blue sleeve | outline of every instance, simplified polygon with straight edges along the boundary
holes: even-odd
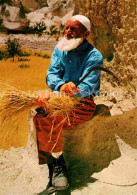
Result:
[[[81,92],[76,94],[78,96],[86,97],[90,95],[94,96],[98,95],[100,87],[100,71],[94,71],[89,75],[88,76],[88,77],[83,80],[83,82],[78,85],[78,88],[81,89]],[[100,52],[98,51],[96,51],[92,53],[88,59],[86,63],[85,68],[81,77],[79,80],[83,78],[90,70],[93,67],[98,66],[102,66],[103,64],[103,58]]]
[[[62,79],[63,72],[60,67],[61,59],[61,55],[58,49],[56,48],[55,48],[52,55],[51,59],[51,63],[48,71],[47,72],[46,82],[47,84],[52,90],[57,91],[58,91],[59,86],[60,86],[65,83]]]

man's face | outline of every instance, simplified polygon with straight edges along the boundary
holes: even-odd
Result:
[[[57,46],[59,50],[66,51],[70,51],[76,48],[83,43],[84,39],[86,39],[88,36],[90,32],[91,31],[89,31],[78,21],[74,19],[70,19],[67,23],[65,27],[65,37],[59,42]]]
[[[74,38],[79,38],[83,37],[83,25],[78,21],[74,19],[70,19],[67,23],[65,27],[65,36],[68,40]]]

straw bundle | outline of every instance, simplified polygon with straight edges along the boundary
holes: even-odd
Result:
[[[0,92],[2,95],[0,103],[0,114],[4,120],[6,119],[11,120],[15,120],[26,112],[30,109],[37,106],[34,101],[35,97],[35,95],[31,93],[29,93],[29,94],[23,91],[17,89],[7,84],[0,82]],[[71,112],[74,108],[75,105],[79,103],[79,99],[77,98],[71,97],[67,95],[63,94],[60,94],[56,96],[52,96],[46,103],[46,109],[50,115],[67,117],[69,112]]]
[[[0,116],[1,116],[3,120],[11,121],[12,120],[16,120],[18,117],[29,109],[37,105],[34,102],[34,96],[30,94],[28,95],[27,93],[17,89],[7,84],[0,82],[0,92],[1,96],[0,105]]]
[[[7,145],[9,149],[11,145],[12,146],[16,146],[16,147],[20,146],[22,141],[28,139],[26,138],[25,138],[28,128],[26,125],[27,123],[27,114],[29,109],[36,108],[37,106],[34,101],[36,96],[36,94],[34,95],[33,93],[22,91],[11,86],[0,81],[0,125],[1,129],[0,131],[0,135],[2,142],[0,145],[0,147],[5,148]],[[69,122],[69,119],[68,114],[72,111],[73,111],[76,104],[79,104],[79,99],[77,98],[71,97],[64,94],[60,94],[57,96],[53,96],[46,102],[46,106],[45,110],[48,112],[49,116],[62,116],[63,118],[61,122],[62,126],[65,121]],[[51,131],[51,135],[53,130],[52,126]],[[61,128],[59,136],[62,130]],[[55,144],[55,146],[58,140],[58,138]]]
[[[68,117],[68,114],[72,111],[74,110],[75,105],[78,105],[79,103],[79,98],[78,98],[71,97],[65,94],[61,94],[61,92],[59,95],[55,96],[53,96],[47,101],[46,106],[47,110],[49,114],[49,115]]]

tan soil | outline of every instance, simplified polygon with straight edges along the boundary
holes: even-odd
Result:
[[[88,193],[82,193],[85,195],[90,194],[90,190],[95,192],[95,186],[100,192],[103,184],[95,183],[94,185],[95,180],[91,176],[93,173],[98,172],[109,166],[110,162],[120,157],[121,156],[119,148],[116,139],[116,135],[117,135],[128,144],[133,148],[137,148],[137,119],[136,117],[137,113],[137,109],[134,109],[131,111],[119,116],[109,116],[109,112],[106,106],[98,106],[99,110],[97,114],[93,119],[82,124],[72,129],[64,130],[63,135],[64,153],[68,170],[70,183],[71,185],[71,190],[77,190],[73,193],[79,195],[81,192],[77,189],[81,189],[89,184],[93,185],[86,188]],[[2,171],[0,174],[1,183],[0,181],[0,193],[4,194],[13,195],[11,194],[33,195],[43,191],[45,194],[45,190],[48,180],[48,174],[47,169],[45,165],[39,166],[38,163],[37,153],[36,142],[34,138],[32,138],[31,131],[34,131],[32,122],[31,118],[29,128],[30,126],[29,140],[28,144],[26,148],[13,148],[9,151],[0,151],[0,167]],[[134,187],[130,189],[129,187],[124,189],[130,194]],[[117,188],[117,192],[124,191],[121,189]],[[106,186],[106,193],[109,188],[111,186]],[[94,194],[99,194],[99,192]],[[98,189],[98,185],[100,188]]]

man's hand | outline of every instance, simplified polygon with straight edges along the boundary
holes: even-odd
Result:
[[[46,105],[46,101],[51,97],[57,95],[55,93],[50,91],[51,92],[45,92],[47,93],[42,92],[35,98],[35,102],[38,106],[43,107],[47,106]]]
[[[71,96],[72,96],[76,93],[81,92],[81,90],[77,88],[75,84],[72,82],[68,82],[70,83],[67,83],[61,86],[60,88],[60,92],[62,92],[66,93]]]

